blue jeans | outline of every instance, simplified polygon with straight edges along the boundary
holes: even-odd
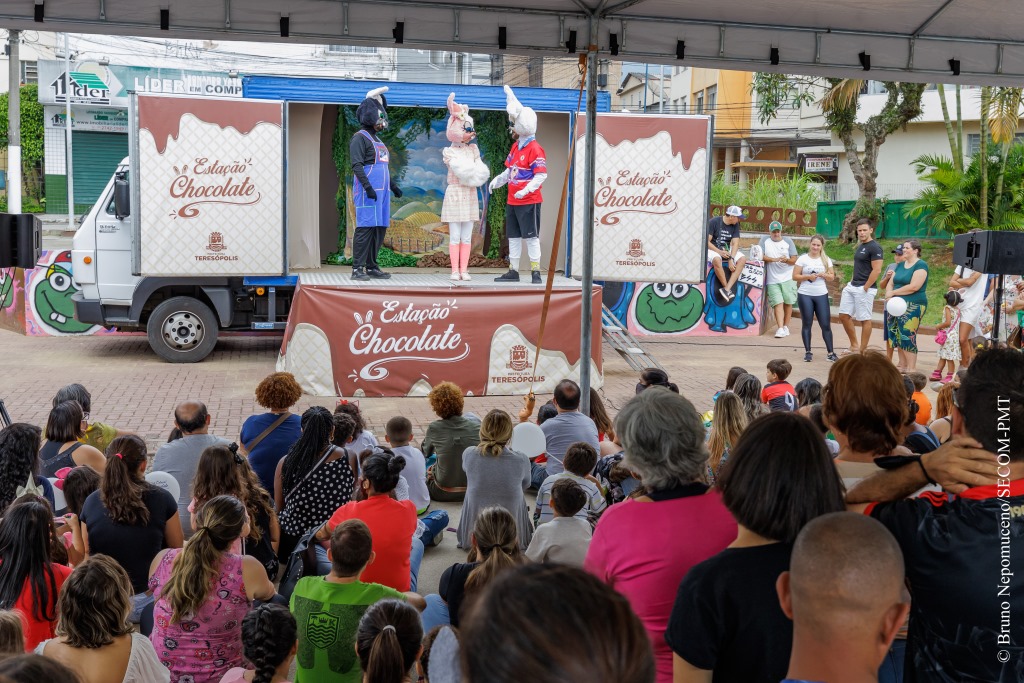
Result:
[[[435,545],[435,538],[442,534],[447,527],[450,519],[448,513],[443,510],[435,510],[425,514],[419,518],[419,522],[417,534],[424,546],[429,545]]]
[[[895,639],[892,643],[889,651],[881,665],[878,674],[878,679],[879,683],[902,683],[903,679],[906,644],[906,639]]]
[[[450,625],[450,617],[448,604],[437,594],[430,594],[424,597],[427,604],[425,609],[421,614],[421,620],[424,633],[426,633],[436,626],[445,625]]]
[[[548,473],[545,466],[532,462],[531,463],[531,488],[539,490],[544,481],[547,477]]]

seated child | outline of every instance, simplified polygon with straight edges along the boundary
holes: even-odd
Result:
[[[730,368],[727,374],[726,384],[725,388],[715,393],[713,397],[713,401],[717,401],[718,397],[723,393],[728,391],[732,391],[736,380],[740,376],[748,373],[743,367],[735,366]]]
[[[395,455],[401,455],[405,460],[405,466],[401,473],[407,482],[409,489],[409,499],[415,504],[418,515],[422,515],[430,505],[430,497],[426,482],[426,461],[421,451],[410,443],[412,439],[412,425],[410,420],[403,416],[395,416],[386,423],[386,439]]]
[[[786,380],[792,371],[792,365],[785,359],[774,359],[768,362],[766,375],[767,383],[761,391],[761,402],[767,404],[771,411],[778,411],[791,412],[797,409],[798,402],[795,388]]]
[[[918,424],[926,427],[930,425],[931,421],[932,407],[931,402],[923,392],[923,389],[927,386],[928,380],[926,376],[922,373],[917,371],[910,371],[905,373],[906,377],[912,381],[915,389],[912,399],[918,406],[918,411],[915,419]]]
[[[253,680],[283,681],[287,680],[289,669],[297,649],[297,627],[295,619],[285,606],[268,603],[264,603],[252,609],[242,620],[242,643],[244,656],[255,668],[249,671],[240,667],[230,669],[223,677],[220,683],[247,683]],[[246,677],[247,672],[254,672],[251,678]]]
[[[579,484],[568,478],[561,478],[552,485],[549,506],[553,513],[551,521],[541,524],[536,530],[526,553],[527,558],[535,562],[552,562],[582,567],[592,536],[592,529],[587,520],[575,517],[586,505],[588,501],[587,495]]]
[[[325,576],[307,576],[298,581],[290,600],[290,608],[296,619],[298,631],[297,680],[330,680],[345,683],[362,683],[362,672],[355,651],[356,625],[369,606],[387,597],[409,602],[421,611],[426,604],[417,593],[403,593],[379,584],[362,582],[361,577],[367,565],[375,560],[370,530],[362,520],[351,519],[338,524],[331,534],[329,555],[332,570]]]
[[[547,477],[538,489],[534,514],[534,525],[544,524],[555,517],[550,507],[551,489],[557,480],[565,478],[573,480],[582,487],[588,499],[587,504],[575,513],[577,517],[594,522],[607,505],[603,492],[592,475],[597,461],[597,451],[590,445],[584,442],[577,442],[569,446],[563,460],[564,472]]]

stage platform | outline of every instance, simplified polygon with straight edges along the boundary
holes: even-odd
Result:
[[[536,354],[545,287],[522,281],[515,283],[494,282],[497,274],[481,273],[469,281],[450,281],[449,273],[392,273],[392,279],[352,281],[350,269],[301,271],[277,365],[278,370],[292,372],[307,393],[320,396],[424,396],[440,381],[455,381],[467,395],[518,395],[531,391],[549,393],[561,379],[579,379],[582,290],[580,282],[560,276],[555,278],[539,360]],[[591,292],[593,341],[587,362],[591,364],[592,385],[599,388],[603,382],[601,351],[601,287],[595,286]]]
[[[544,291],[545,284],[531,285],[529,272],[521,273],[519,282],[495,282],[494,278],[502,273],[469,273],[473,279],[469,281],[455,281],[450,279],[450,271],[446,273],[415,273],[386,271],[393,275],[390,279],[353,280],[350,269],[326,270],[298,271],[299,282],[301,286],[321,287],[425,289],[437,288],[458,290],[485,289]],[[570,289],[581,290],[581,282],[557,274],[554,279],[553,287],[557,289]]]

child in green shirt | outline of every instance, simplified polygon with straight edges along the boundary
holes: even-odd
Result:
[[[417,593],[403,593],[379,584],[362,582],[360,578],[367,565],[375,560],[369,528],[362,520],[354,519],[339,524],[331,534],[329,556],[332,567],[329,575],[304,577],[298,581],[290,601],[290,608],[296,619],[298,627],[298,642],[296,683],[360,683],[362,679],[361,667],[355,651],[356,632],[360,619],[369,606],[383,599],[390,598],[407,601],[421,611],[426,603]]]

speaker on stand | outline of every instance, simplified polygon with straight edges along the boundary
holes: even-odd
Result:
[[[35,267],[41,256],[42,224],[38,216],[31,214],[0,214],[0,268],[16,268],[31,269]]]
[[[998,346],[999,340],[1000,319],[1003,315],[1002,295],[1005,275],[1019,275],[1024,273],[1024,232],[996,231],[978,230],[954,237],[953,263],[987,275],[996,275],[996,288],[993,294],[993,325],[990,340],[992,347]]]

